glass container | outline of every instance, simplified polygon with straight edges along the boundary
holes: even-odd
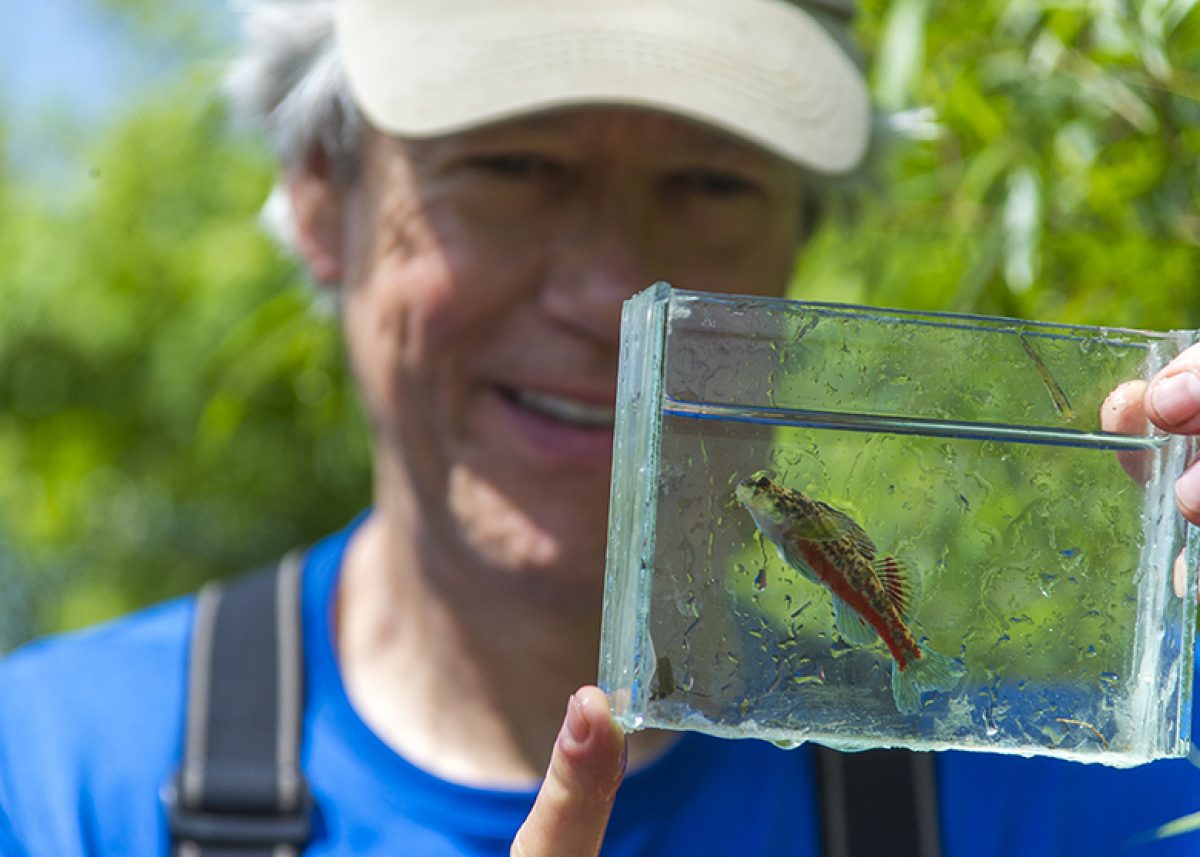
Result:
[[[679,291],[661,282],[628,301],[623,315],[600,676],[622,727],[695,730],[721,736],[762,738],[790,747],[808,740],[849,750],[879,747],[974,750],[1048,756],[1123,766],[1188,752],[1197,575],[1189,573],[1183,598],[1173,592],[1172,568],[1182,551],[1194,571],[1197,541],[1173,504],[1173,483],[1188,459],[1189,439],[1165,434],[1113,407],[1197,338],[1194,331],[1160,333]]]

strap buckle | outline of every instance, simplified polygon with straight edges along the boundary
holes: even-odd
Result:
[[[200,845],[211,844],[244,845],[291,845],[298,849],[308,843],[312,833],[313,800],[308,788],[304,787],[295,811],[271,813],[249,813],[233,811],[216,811],[185,807],[179,799],[179,789],[173,779],[163,786],[159,796],[165,809],[168,828],[175,842],[191,841]]]

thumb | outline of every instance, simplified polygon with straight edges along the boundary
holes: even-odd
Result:
[[[560,855],[587,857],[598,854],[625,765],[625,738],[612,717],[605,694],[597,688],[589,686],[578,690],[569,700],[563,725],[556,741],[546,777],[528,817],[518,832],[511,849],[511,857],[550,857]]]

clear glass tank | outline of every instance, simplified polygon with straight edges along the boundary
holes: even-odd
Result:
[[[1037,754],[1123,766],[1188,752],[1196,574],[1182,599],[1172,592],[1172,565],[1189,540],[1189,568],[1196,569],[1196,541],[1174,507],[1172,485],[1188,456],[1188,441],[1144,425],[1103,432],[1100,412],[1109,394],[1124,382],[1147,379],[1196,338],[1193,332],[1153,333],[685,292],[660,283],[627,303],[623,321],[600,679],[624,728],[692,729],[722,736],[763,738],[788,746],[809,740],[848,750],[892,746]]]

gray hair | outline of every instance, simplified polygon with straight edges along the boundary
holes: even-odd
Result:
[[[333,22],[335,0],[240,0],[243,36],[241,52],[232,63],[225,79],[225,89],[236,117],[264,131],[276,155],[286,167],[302,160],[315,143],[331,157],[338,172],[350,177],[355,171],[363,122],[350,94],[337,50]]]
[[[284,169],[298,164],[317,146],[330,158],[337,179],[348,182],[356,174],[364,122],[352,99],[338,53],[334,33],[334,0],[236,0],[235,8],[241,18],[242,39],[239,51],[225,76],[224,87],[234,118],[262,132]],[[267,230],[289,250],[296,251],[295,229],[290,204],[279,181],[263,208],[262,219]]]

